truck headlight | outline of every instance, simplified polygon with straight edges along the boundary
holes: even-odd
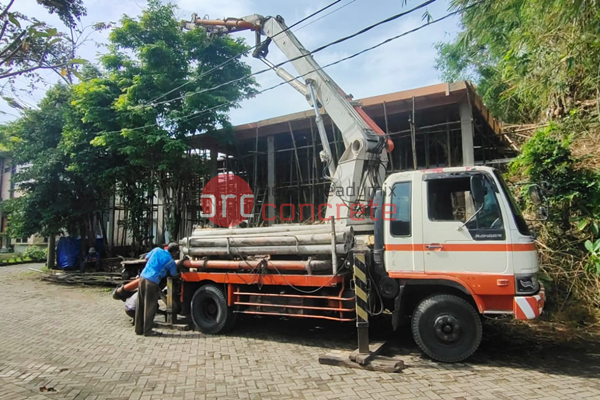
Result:
[[[527,295],[534,294],[538,292],[540,287],[539,280],[535,274],[515,274],[515,279],[516,295]]]

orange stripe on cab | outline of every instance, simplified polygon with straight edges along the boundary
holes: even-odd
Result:
[[[535,251],[536,249],[534,243],[518,244],[490,244],[486,243],[478,244],[452,244],[444,243],[440,249],[427,249],[425,244],[385,244],[385,250],[390,251],[443,251],[466,252],[497,252],[520,251]]]

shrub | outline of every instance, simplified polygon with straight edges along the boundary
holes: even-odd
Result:
[[[44,261],[46,258],[46,250],[45,250],[41,248],[32,246],[33,247],[28,247],[24,253],[22,254],[23,258],[28,258],[34,261]]]
[[[586,309],[597,316],[600,305],[600,176],[593,163],[588,162],[591,155],[577,157],[572,151],[574,139],[584,140],[581,135],[577,138],[577,127],[567,119],[539,130],[534,135],[523,147],[522,152],[511,165],[511,172],[514,179],[521,181],[545,182],[550,206],[549,217],[546,223],[537,226],[541,267],[545,276],[541,276],[549,290],[548,311],[557,311],[559,315],[569,311],[578,320],[583,318],[574,315]]]

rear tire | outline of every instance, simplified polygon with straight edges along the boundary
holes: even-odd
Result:
[[[416,308],[412,318],[412,334],[415,341],[423,352],[436,361],[450,363],[463,361],[472,355],[478,348],[482,338],[482,327],[479,315],[472,305],[462,298],[453,295],[439,294],[424,299]]]
[[[191,301],[191,314],[192,320],[201,332],[209,334],[215,334],[222,333],[231,328],[235,322],[233,312],[231,308],[227,306],[227,301],[224,293],[222,289],[216,285],[212,284],[207,284],[200,287],[195,293]]]

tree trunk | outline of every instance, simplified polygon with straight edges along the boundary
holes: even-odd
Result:
[[[47,251],[48,249],[47,260],[47,265],[48,269],[54,269],[55,265],[55,259],[56,255],[55,251],[56,247],[56,236],[51,234],[48,238],[48,244]]]

